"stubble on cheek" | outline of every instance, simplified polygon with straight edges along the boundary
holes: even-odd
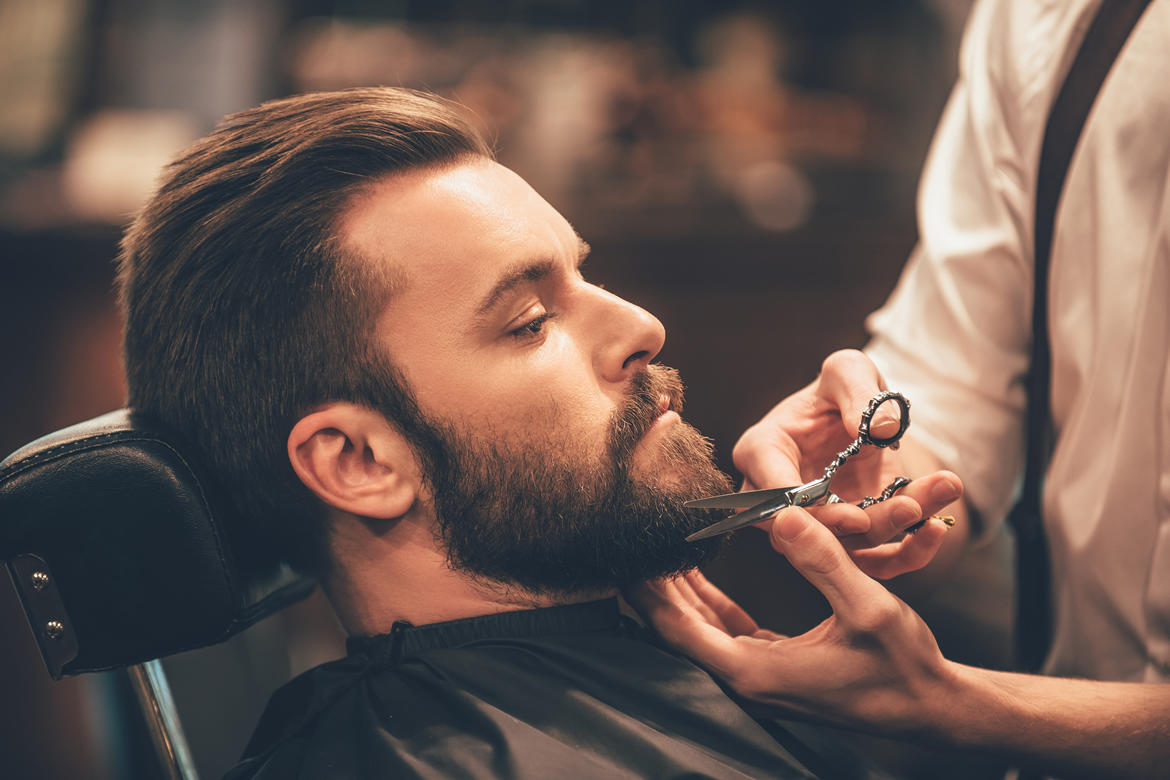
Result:
[[[465,424],[460,430],[471,431],[478,429],[481,433],[470,437],[504,452],[510,452],[540,470],[541,465],[589,482],[611,475],[613,468],[607,438],[608,420],[592,420],[577,408],[549,397],[544,403],[529,406],[485,424],[486,414]]]

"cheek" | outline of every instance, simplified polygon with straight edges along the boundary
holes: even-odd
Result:
[[[514,445],[540,448],[548,446],[594,454],[604,451],[612,414],[622,399],[602,387],[587,355],[569,332],[555,331],[548,342],[532,350],[486,350],[470,353],[460,349],[430,348],[428,354],[410,362],[406,372],[425,414],[463,430],[480,432],[485,437],[505,438]]]
[[[544,379],[533,378],[518,389],[497,395],[483,394],[478,417],[497,428],[531,440],[549,440],[562,443],[575,442],[583,447],[606,441],[613,406],[602,394],[565,384],[561,376]]]
[[[522,441],[534,442],[549,441],[568,447],[598,452],[604,448],[612,415],[619,399],[611,398],[601,389],[593,373],[572,350],[565,350],[569,359],[553,360],[558,354],[551,354],[541,361],[533,360],[495,377],[481,376],[482,382],[476,395],[476,416],[481,424],[487,424]],[[476,425],[477,419],[468,419],[469,424]]]

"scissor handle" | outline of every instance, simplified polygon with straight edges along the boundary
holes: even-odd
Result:
[[[861,421],[858,432],[858,438],[861,443],[867,443],[880,448],[892,447],[896,449],[899,441],[909,426],[910,422],[909,402],[902,394],[895,391],[884,391],[871,399],[867,408],[862,414]],[[895,402],[899,408],[899,426],[897,431],[889,437],[877,437],[871,433],[870,426],[873,418],[879,408],[885,403],[890,401]]]

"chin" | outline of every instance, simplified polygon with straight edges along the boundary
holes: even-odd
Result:
[[[642,484],[668,495],[683,495],[687,491],[690,481],[680,468],[670,465],[655,467],[651,466],[641,467],[635,463],[630,475]]]

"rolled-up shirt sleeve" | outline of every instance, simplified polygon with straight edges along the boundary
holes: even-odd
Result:
[[[1004,64],[1011,58],[997,56],[997,48],[1014,43],[1005,2],[979,4],[967,26],[960,58],[960,74],[932,143],[918,194],[919,241],[889,301],[866,320],[872,339],[865,349],[892,388],[912,399],[912,436],[964,480],[968,500],[979,516],[976,536],[985,538],[1002,522],[1016,494],[1023,460],[1024,379],[1029,358],[1032,276],[1031,223],[1034,160],[1039,140],[1027,126],[1029,104],[1039,97]]]

